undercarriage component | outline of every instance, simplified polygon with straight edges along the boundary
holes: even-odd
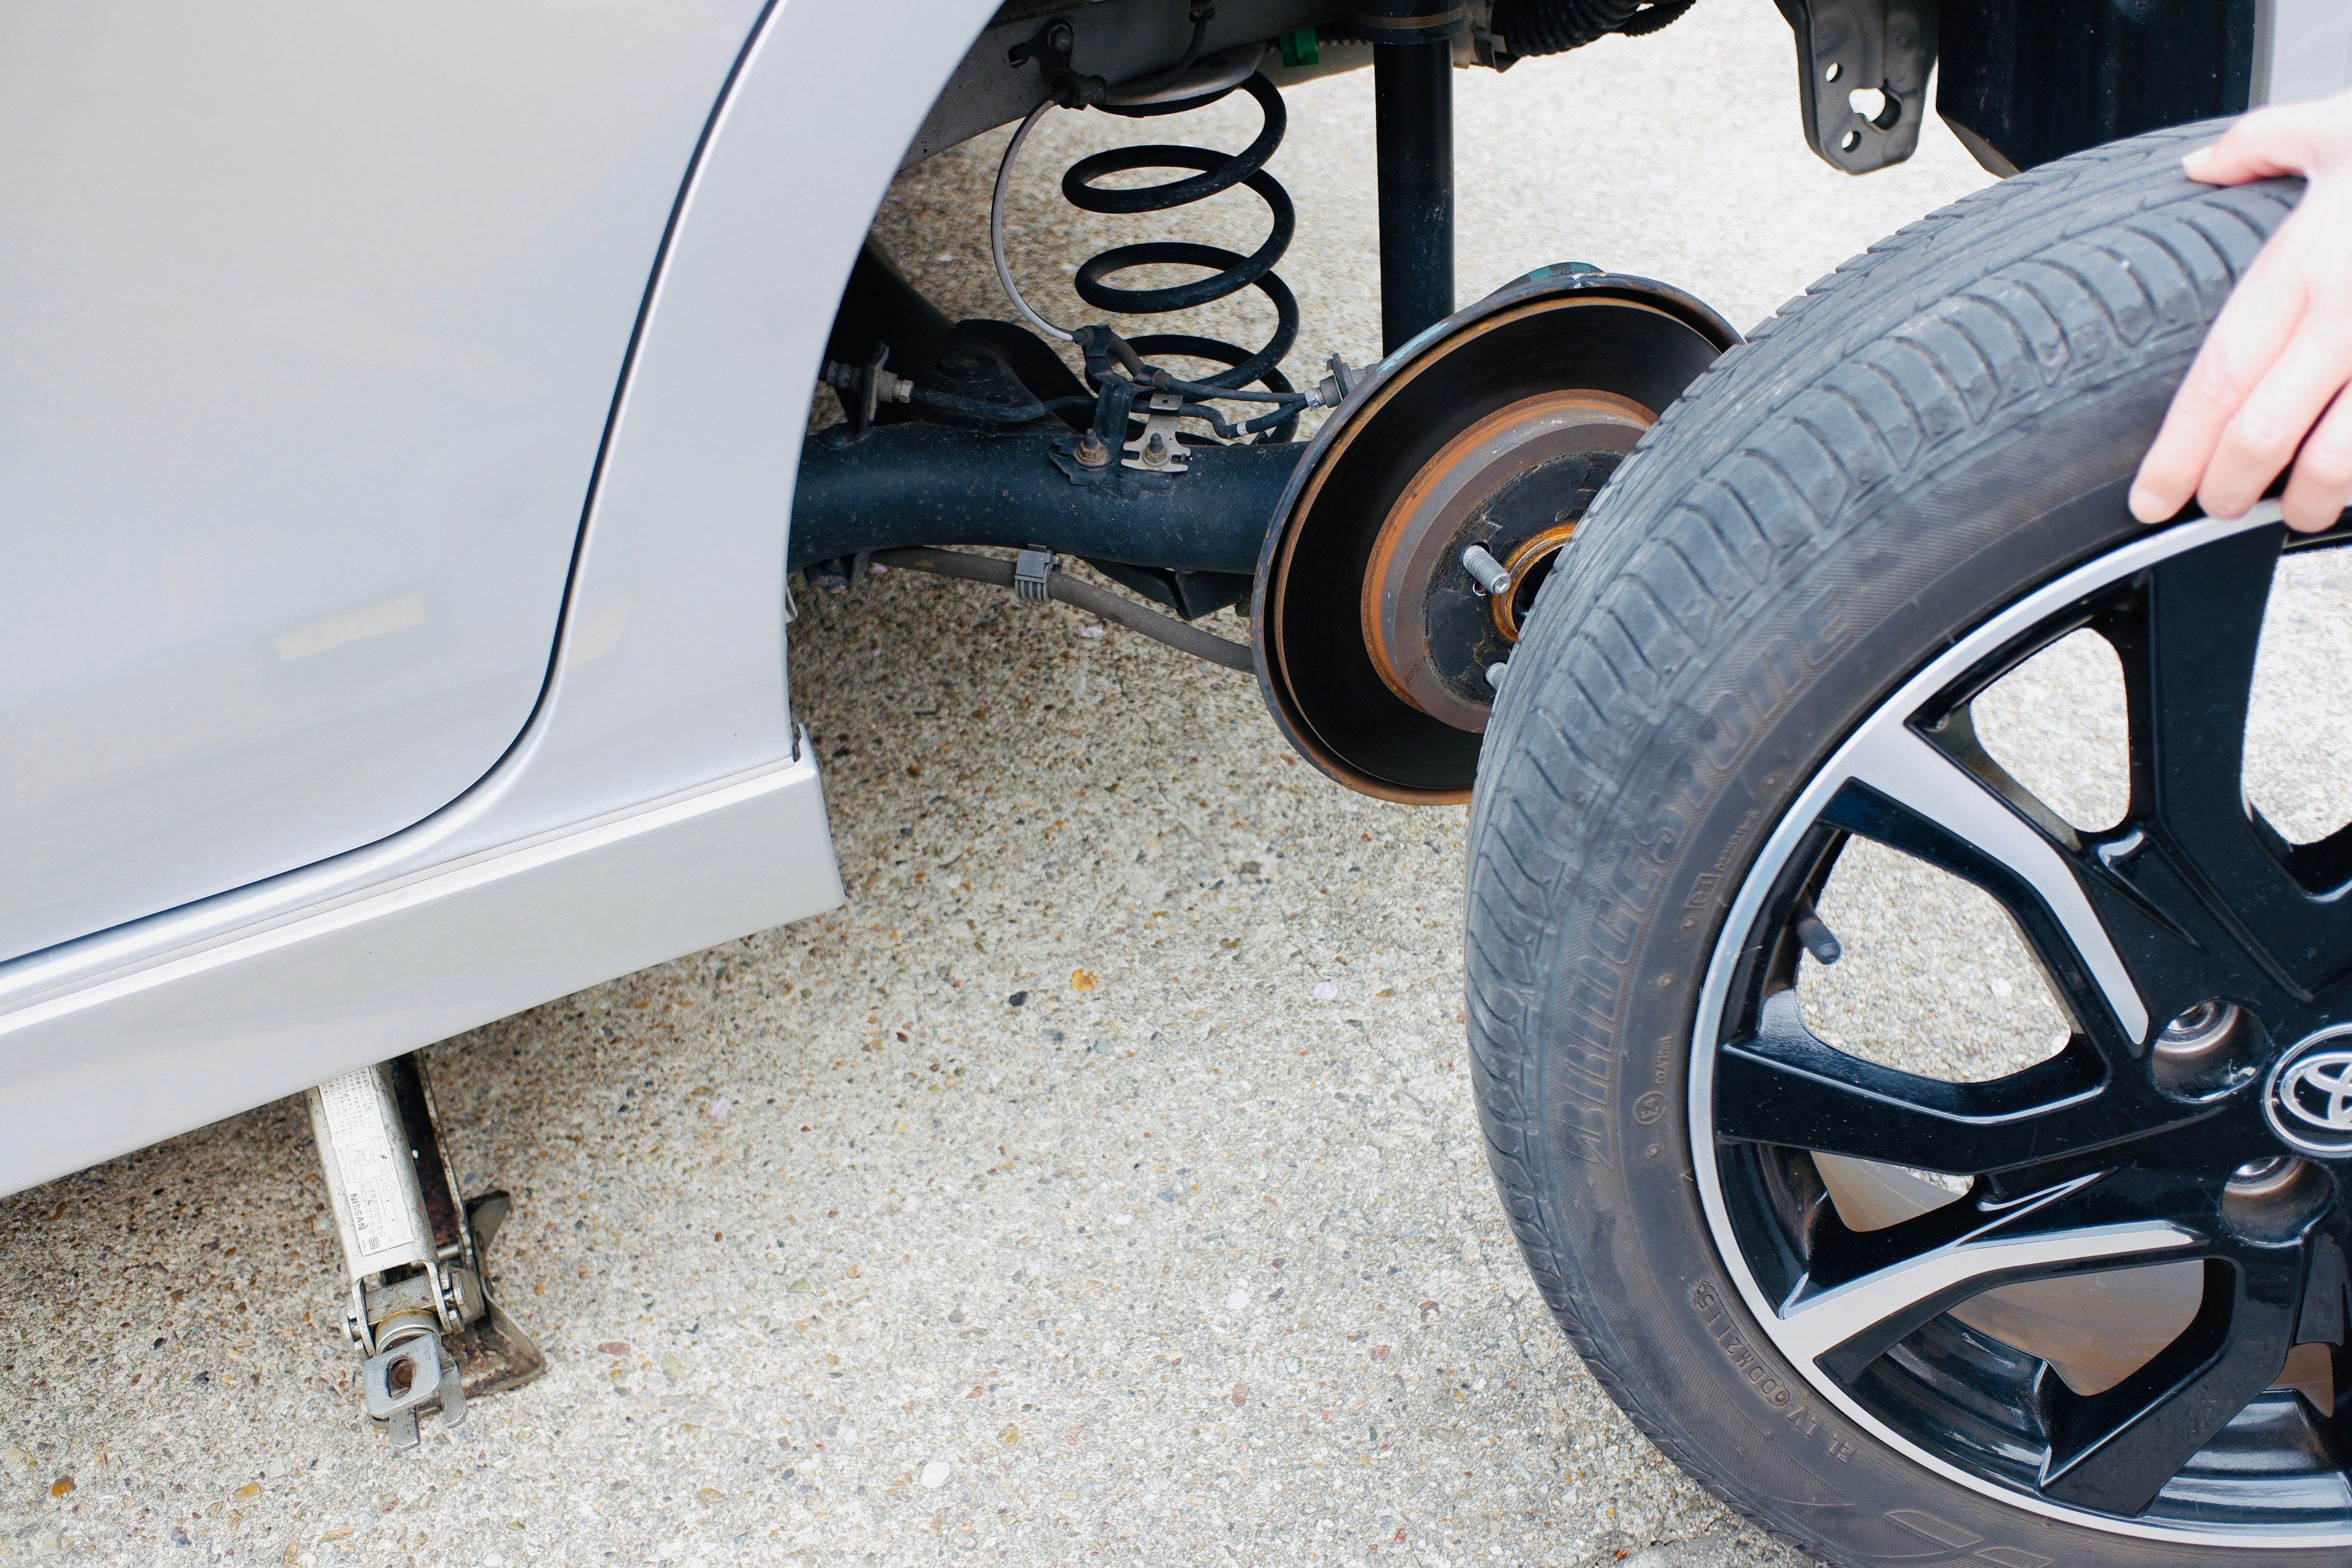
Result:
[[[1349,26],[1372,41],[1383,353],[1392,353],[1424,330],[1452,314],[1455,304],[1453,119],[1453,39],[1466,30],[1465,7],[1433,5],[1426,0],[1358,0],[1349,11]]]
[[[384,1424],[396,1448],[417,1444],[419,1415],[437,1408],[446,1427],[463,1423],[467,1397],[479,1397],[526,1383],[545,1368],[544,1357],[493,1301],[484,1253],[510,1206],[507,1194],[493,1191],[460,1205],[456,1173],[440,1142],[422,1059],[414,1053],[330,1080],[308,1091],[310,1116],[351,1283],[345,1330],[362,1355],[363,1409]]]
[[[976,429],[1011,429],[1056,415],[1072,426],[1083,425],[1094,399],[1048,344],[1015,323],[979,319],[952,322],[903,277],[887,253],[870,237],[856,260],[828,339],[823,380],[838,393],[854,439],[870,426],[919,420]]]
[[[1580,47],[1612,33],[1640,37],[1659,30],[1685,14],[1695,0],[1495,0],[1492,29],[1501,47],[1510,57],[1542,56]]]
[[[1019,121],[1041,102],[1056,97],[1075,106],[1114,83],[1150,83],[1185,56],[1266,69],[1282,87],[1372,64],[1380,18],[1367,24],[1361,0],[1218,0],[1202,29],[1194,8],[1163,0],[1009,0],[975,41],[903,154],[903,170],[992,128]],[[1469,0],[1460,7],[1413,0],[1384,19],[1465,15],[1468,25],[1452,37],[1450,51],[1454,66],[1507,69],[1523,58],[1561,52],[1611,34],[1639,36],[1657,31],[1685,14],[1696,0]],[[1065,30],[1045,48],[1038,47],[1041,32],[1056,22]],[[1008,72],[1007,62],[1047,68]]]
[[[900,165],[904,169],[993,127],[1018,121],[1051,92],[1050,78],[1035,69],[1004,69],[1012,52],[1032,43],[1045,24],[1059,17],[1070,27],[1066,55],[1075,71],[1108,82],[1147,81],[1166,70],[1191,45],[1195,26],[1185,5],[1171,0],[1066,0],[1032,4],[1011,0],[981,34],[911,142]],[[1201,58],[1222,56],[1252,45],[1264,53],[1267,41],[1340,20],[1345,0],[1219,0],[1200,47]]]
[[[869,236],[855,262],[829,334],[825,352],[828,362],[855,365],[869,363],[875,349],[887,344],[897,374],[924,384],[927,372],[946,354],[955,325],[930,300],[906,279],[887,253]],[[885,406],[878,416],[887,421],[895,412]]]
[[[1906,160],[1915,153],[1926,112],[1927,87],[1937,47],[1937,0],[1777,0],[1795,34],[1803,127],[1808,144],[1822,160],[1849,174],[1866,174]]]
[[[1259,563],[1253,615],[1263,689],[1277,724],[1300,752],[1335,780],[1383,798],[1428,804],[1466,800],[1495,682],[1527,612],[1595,492],[1640,434],[1738,334],[1701,302],[1666,286],[1571,264],[1536,270],[1455,316],[1367,374],[1357,392],[1323,426],[1291,477]],[[1513,579],[1503,595],[1483,594],[1461,557],[1475,543],[1499,561]]]
[[[2004,176],[2084,148],[2150,130],[2244,110],[2249,106],[2263,0],[2169,0],[2162,5],[2120,5],[2112,0],[1943,0],[1937,110],[1980,164]],[[2345,57],[2341,32],[2335,46],[2338,62]]]
[[[1145,473],[1113,463],[1089,469],[1076,456],[1082,436],[1056,424],[991,436],[921,423],[881,426],[857,441],[822,433],[804,446],[794,498],[788,564],[796,569],[865,551],[919,544],[975,544],[1045,548],[1094,560],[1192,574],[1249,574],[1255,566],[1269,519],[1302,449],[1298,445],[1203,445],[1187,448],[1188,468],[1181,475]]]
[[[1571,388],[1520,400],[1474,422],[1432,459],[1391,507],[1374,542],[1360,596],[1361,631],[1376,668],[1392,693],[1423,712],[1472,733],[1483,732],[1493,699],[1487,668],[1507,658],[1520,622],[1586,508],[1655,416],[1650,409],[1614,394]]]
[[[851,418],[806,444],[796,493],[789,563],[845,583],[860,552],[901,546],[976,543],[1066,551],[1190,618],[1238,600],[1247,590],[1267,519],[1297,451],[1290,444],[1299,414],[1345,393],[1295,389],[1278,368],[1298,330],[1297,302],[1272,268],[1289,241],[1295,222],[1290,198],[1264,169],[1286,125],[1281,96],[1255,68],[1257,52],[1203,57],[1214,9],[1195,0],[1190,43],[1168,68],[1148,79],[1109,84],[1076,68],[1072,18],[1050,16],[1002,65],[1052,87],[1006,145],[990,208],[991,244],[1004,294],[1027,323],[945,320],[870,242],[858,261],[829,339],[824,380],[840,391]],[[1085,211],[1159,213],[1244,186],[1267,204],[1271,230],[1251,256],[1198,244],[1160,242],[1114,247],[1077,267],[1073,287],[1089,306],[1131,315],[1185,310],[1255,287],[1276,310],[1274,336],[1255,351],[1190,333],[1123,337],[1103,325],[1057,326],[1024,299],[1004,256],[1003,207],[1025,136],[1056,103],[1144,119],[1203,108],[1239,89],[1259,103],[1264,128],[1239,154],[1163,144],[1099,152],[1072,165],[1061,182],[1065,197]],[[1171,285],[1130,289],[1108,280],[1136,268],[1172,264],[1202,273]],[[1197,173],[1146,187],[1103,186],[1108,176],[1163,166]],[[1074,376],[1046,338],[1074,344],[1083,354],[1085,382]],[[1206,362],[1218,368],[1190,377],[1145,357]],[[1220,440],[1185,439],[1204,424]]]
[[[1250,184],[1276,210],[1277,229],[1250,259],[1206,247],[1130,247],[1105,253],[1081,269],[1081,283],[1116,309],[1176,310],[1255,283],[1275,300],[1283,319],[1274,341],[1256,353],[1201,337],[1159,333],[1126,341],[1101,325],[1066,331],[1035,315],[1005,274],[1007,295],[1042,331],[1067,338],[1085,353],[1086,384],[1035,332],[1013,321],[966,321],[950,325],[870,241],[857,262],[830,338],[824,379],[840,392],[850,418],[806,444],[796,493],[790,564],[838,587],[856,580],[873,549],[927,544],[1034,545],[1074,553],[1122,584],[1192,619],[1245,597],[1270,511],[1299,449],[1288,442],[1301,410],[1343,401],[1351,373],[1342,364],[1314,391],[1296,392],[1276,365],[1297,325],[1296,303],[1267,268],[1288,238],[1288,198],[1257,167],[1280,136],[1282,102],[1263,78],[1243,83],[1265,110],[1266,130],[1240,157],[1175,148],[1202,176],[1139,192],[1094,192],[1088,181],[1138,164],[1125,153],[1075,165],[1065,185],[1087,199],[1142,196],[1150,209],[1195,199],[1202,187]],[[1101,274],[1171,259],[1213,269],[1210,276],[1167,289],[1120,290],[1100,283]],[[1143,352],[1210,361],[1225,368],[1192,382],[1144,361]],[[1002,168],[991,226],[1002,247],[1001,199],[1018,142]],[[1206,424],[1223,442],[1183,440],[1181,421]],[[1228,419],[1216,405],[1231,401],[1273,407]],[[1219,87],[1176,107],[1197,107],[1229,89]]]
[[[887,566],[1013,587],[1023,602],[1041,604],[1052,599],[1069,604],[1223,668],[1245,671],[1255,668],[1250,647],[1135,605],[1062,573],[1046,552],[1024,552],[1016,562],[936,549],[914,548],[878,552],[874,559]]]
[[[1548,268],[1454,317],[1451,69],[1479,4],[1426,7],[1422,0],[1352,0],[1343,26],[1374,55],[1384,336],[1391,357],[1369,374],[1332,360],[1330,375],[1300,392],[1279,368],[1300,326],[1297,300],[1274,271],[1296,223],[1290,198],[1265,170],[1286,127],[1282,98],[1248,47],[1211,53],[1216,8],[1188,0],[1188,38],[1145,74],[1111,79],[1086,51],[1093,13],[1009,8],[1000,21],[1026,21],[998,63],[1039,96],[1003,151],[990,206],[991,247],[1003,293],[1025,323],[947,321],[869,245],[843,299],[824,372],[851,416],[805,446],[794,503],[789,564],[845,586],[877,551],[967,543],[1069,553],[1189,619],[1253,593],[1267,691],[1286,732],[1335,777],[1400,799],[1452,798],[1467,789],[1480,732],[1523,619],[1594,493],[1662,407],[1737,334],[1695,300],[1636,279],[1583,278],[1591,268]],[[1090,308],[1136,316],[1188,310],[1255,288],[1276,309],[1273,336],[1256,350],[1185,333],[1122,336],[1105,324],[1058,325],[1024,299],[1006,258],[1005,204],[1027,135],[1055,106],[1150,118],[1206,107],[1238,90],[1258,102],[1263,129],[1239,153],[1167,144],[1112,149],[1078,160],[1062,178],[1063,195],[1084,211],[1160,213],[1244,186],[1266,204],[1270,228],[1252,254],[1175,241],[1117,246],[1077,265],[1072,287]],[[1307,458],[1347,477],[1301,489],[1295,426],[1315,406],[1337,411]],[[1608,27],[1648,31],[1681,12],[1670,5],[1609,6]],[[1132,288],[1123,276],[1149,266],[1195,268],[1190,279]],[[1150,168],[1189,173],[1142,187],[1104,182]],[[1081,352],[1084,380],[1073,375],[1050,338]],[[1267,552],[1268,519],[1287,531],[1277,564]],[[1312,28],[1286,44],[1286,58],[1313,52]],[[1464,560],[1475,547],[1489,568],[1475,576]],[[1230,664],[1238,655],[1223,643],[1203,655]]]
[[[1089,90],[1084,104],[1128,118],[1153,118],[1205,108],[1241,89],[1256,100],[1264,119],[1260,133],[1239,154],[1191,146],[1150,144],[1097,152],[1070,165],[1060,183],[1064,198],[1081,210],[1108,215],[1143,215],[1189,205],[1240,185],[1265,203],[1270,222],[1267,237],[1250,256],[1192,242],[1159,241],[1118,246],[1079,263],[1071,282],[1081,300],[1098,310],[1144,316],[1189,310],[1255,287],[1275,309],[1277,321],[1272,338],[1257,351],[1193,334],[1138,335],[1126,344],[1136,357],[1160,355],[1209,361],[1225,368],[1200,378],[1201,384],[1235,390],[1261,384],[1278,396],[1294,391],[1277,367],[1295,342],[1300,320],[1296,298],[1274,270],[1295,230],[1295,208],[1285,188],[1264,168],[1286,134],[1286,110],[1274,84],[1253,68],[1256,51],[1245,51],[1239,78],[1220,59],[1198,63],[1190,50],[1163,80]],[[1034,109],[1006,145],[989,212],[992,251],[1001,286],[1016,310],[1045,336],[1075,342],[1080,334],[1045,320],[1022,295],[1006,259],[1003,227],[1005,201],[1025,138],[1059,100],[1049,99]],[[1142,267],[1172,266],[1199,268],[1204,275],[1165,286],[1139,288],[1115,286],[1105,279]],[[1096,182],[1139,169],[1194,169],[1189,177],[1138,187],[1107,187]],[[1209,25],[1207,8],[1196,5],[1195,51]],[[1282,422],[1270,438],[1287,441],[1295,422]],[[1160,452],[1169,455],[1173,426],[1160,431]],[[1163,467],[1168,458],[1151,464],[1139,447],[1137,466]],[[1068,24],[1058,18],[1040,37],[1049,37]]]
[[[1181,395],[1172,393],[1153,393],[1145,400],[1145,422],[1142,429],[1122,445],[1122,466],[1147,472],[1181,473],[1187,470],[1186,447],[1182,445],[1177,414],[1184,405]]]

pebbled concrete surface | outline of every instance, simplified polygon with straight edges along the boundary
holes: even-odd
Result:
[[[1788,1564],[1660,1458],[1588,1379],[1528,1289],[1492,1199],[1462,1071],[1457,915],[1463,813],[1391,808],[1329,787],[1285,753],[1249,683],[1064,610],[1026,612],[980,588],[891,575],[838,598],[803,595],[793,686],[824,754],[850,903],[843,910],[627,977],[445,1044],[432,1058],[467,1186],[509,1185],[519,1202],[496,1256],[501,1293],[553,1358],[548,1376],[399,1458],[363,1429],[337,1318],[339,1266],[298,1106],[278,1103],[0,1204],[0,1560],[336,1563],[1486,1563]],[[1818,165],[1798,141],[1789,37],[1766,0],[1711,0],[1659,37],[1460,79],[1464,298],[1534,265],[1574,256],[1680,282],[1746,324],[1874,237],[1983,182],[1938,126],[1913,165],[1859,182]],[[1301,238],[1286,266],[1307,320],[1293,368],[1374,354],[1368,78],[1299,88],[1279,171],[1299,199]],[[982,259],[992,136],[902,180],[880,223],[919,280],[957,309],[998,315]],[[1246,197],[1166,227],[1079,226],[1049,193],[1067,157],[1137,132],[1075,119],[1047,125],[1014,208],[1016,265],[1056,316],[1059,268],[1120,238],[1257,234]],[[2282,788],[2352,760],[2292,695],[2278,710]],[[2338,574],[2294,645],[2347,666]],[[1220,108],[1198,140],[1239,146],[1249,119]],[[1918,910],[1863,887],[1947,944],[1966,928]]]

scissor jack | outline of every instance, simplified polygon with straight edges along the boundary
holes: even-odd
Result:
[[[460,1203],[456,1173],[442,1143],[422,1058],[413,1053],[329,1080],[307,1092],[310,1114],[351,1282],[345,1329],[362,1356],[363,1407],[370,1417],[385,1425],[395,1448],[417,1444],[419,1413],[437,1407],[446,1427],[462,1424],[467,1401],[521,1384],[544,1370],[545,1357],[492,1300],[484,1254],[511,1205],[508,1194],[494,1190]]]

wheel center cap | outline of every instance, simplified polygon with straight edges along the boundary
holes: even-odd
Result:
[[[2273,1131],[2286,1143],[2303,1152],[2326,1157],[2352,1156],[2352,1024],[2322,1030],[2301,1041],[2273,1068],[2265,1091],[2263,1110]]]

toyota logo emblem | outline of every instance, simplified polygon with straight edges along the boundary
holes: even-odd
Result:
[[[2305,1040],[2273,1068],[2265,1100],[2265,1114],[2273,1131],[2290,1144],[2305,1152],[2336,1155],[2352,1153],[2352,1026],[2327,1029]]]
[[[2284,1109],[2291,1116],[2316,1129],[2335,1132],[2352,1132],[2352,1049],[2341,1048],[2315,1052],[2295,1061],[2282,1077],[2279,1096]]]

